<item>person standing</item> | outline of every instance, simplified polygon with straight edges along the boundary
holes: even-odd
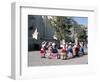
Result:
[[[72,58],[73,57],[73,53],[72,44],[70,42],[69,44],[67,52],[69,52],[67,54],[67,58]]]
[[[41,46],[40,52],[40,56],[41,58],[45,58],[46,50],[45,48],[46,42],[43,42]]]
[[[63,44],[63,46],[61,50],[61,59],[64,60],[66,59],[67,50],[66,49],[66,44]]]

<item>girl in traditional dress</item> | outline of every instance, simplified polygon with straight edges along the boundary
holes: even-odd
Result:
[[[52,49],[51,58],[54,59],[58,59],[58,51],[57,46],[54,42],[52,45]]]
[[[40,56],[41,58],[45,58],[46,51],[45,47],[46,43],[47,42],[42,43],[42,46],[40,50]]]
[[[80,56],[84,55],[84,50],[83,43],[80,43],[79,55]]]
[[[72,58],[73,57],[73,53],[72,44],[70,42],[67,50],[67,58]]]
[[[79,57],[80,45],[76,45],[75,52],[76,56]]]
[[[61,59],[64,60],[66,59],[66,52],[67,54],[66,48],[66,44],[64,44],[61,50]]]
[[[74,44],[73,49],[73,57],[76,57],[76,51],[75,51],[77,46],[75,45],[77,44]]]
[[[52,42],[49,42],[47,47],[48,49],[46,53],[46,57],[50,59],[51,59],[52,47]]]

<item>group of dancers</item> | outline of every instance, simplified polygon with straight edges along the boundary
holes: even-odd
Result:
[[[83,55],[84,55],[84,47],[83,42],[78,42],[78,44],[72,44],[71,42],[67,43],[63,43],[60,50],[59,48],[58,50],[57,44],[55,42],[51,42],[47,43],[48,42],[43,42],[41,46],[40,53],[40,57],[43,58],[56,59],[60,59],[65,60],[70,58],[79,57]]]

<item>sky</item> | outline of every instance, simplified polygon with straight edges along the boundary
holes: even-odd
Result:
[[[74,20],[78,22],[78,24],[82,24],[83,25],[88,26],[88,18],[86,17],[73,17]]]

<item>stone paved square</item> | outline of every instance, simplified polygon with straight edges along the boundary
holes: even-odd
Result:
[[[41,53],[38,51],[30,51],[28,54],[28,65],[29,67],[36,66],[46,66],[59,65],[77,65],[84,64],[88,64],[88,55],[83,55],[83,56],[70,59],[67,60],[55,59],[41,58],[39,54]]]

